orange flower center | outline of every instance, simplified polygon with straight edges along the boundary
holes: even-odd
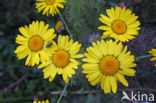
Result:
[[[119,61],[113,56],[107,56],[103,57],[100,61],[99,66],[101,72],[106,75],[113,75],[118,71],[119,67]]]
[[[29,42],[29,46],[31,50],[36,52],[41,50],[42,49],[43,49],[44,42],[42,38],[41,37],[37,35],[38,36],[34,36],[30,38]]]
[[[127,29],[126,25],[123,21],[119,20],[117,20],[113,22],[112,25],[112,30],[117,34],[121,34],[125,33]]]
[[[52,5],[55,1],[56,0],[45,0],[47,5]]]
[[[69,60],[70,56],[68,52],[64,50],[58,50],[53,56],[52,58],[53,64],[57,67],[63,68],[67,66],[69,64]]]

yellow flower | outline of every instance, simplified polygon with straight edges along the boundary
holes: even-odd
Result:
[[[49,103],[49,100],[44,101],[44,100],[40,101],[33,101],[33,103]]]
[[[156,49],[152,49],[152,50],[148,52],[154,56],[155,57],[151,58],[151,61],[156,61]],[[156,67],[156,64],[155,65]]]
[[[54,29],[48,29],[49,25],[44,23],[43,21],[39,22],[37,21],[33,21],[32,24],[29,25],[29,28],[28,26],[22,27],[19,28],[19,30],[22,35],[18,34],[15,42],[20,45],[16,48],[15,52],[17,55],[18,59],[22,59],[26,57],[27,57],[27,59],[24,65],[33,66],[36,64],[38,65],[40,61],[43,62],[50,60],[48,55],[46,46],[48,42],[52,41],[52,39],[54,39],[56,35],[55,33],[54,35]]]
[[[101,26],[97,27],[99,28],[97,29],[104,30],[103,36],[102,38],[109,36],[113,38],[117,41],[121,41],[123,42],[128,41],[136,37],[134,36],[137,35],[138,35],[138,30],[140,30],[140,26],[139,28],[140,23],[141,22],[137,21],[138,16],[135,16],[135,14],[132,14],[132,11],[128,9],[125,8],[125,6],[122,10],[121,7],[117,7],[114,9],[115,8],[107,9],[106,11],[108,16],[106,16],[102,14],[99,15],[102,16],[98,19],[104,24],[106,25]]]
[[[63,29],[63,25],[62,21],[58,21],[55,26],[55,30],[57,31],[61,31]]]
[[[47,17],[50,13],[53,17],[54,15],[59,13],[58,7],[62,8],[63,10],[64,6],[60,3],[64,3],[67,1],[65,0],[35,0],[39,2],[36,3],[36,8],[37,8],[39,13],[40,12],[43,10],[43,14],[44,16],[46,13]]]
[[[101,87],[104,91],[106,94],[111,92],[111,88],[114,94],[117,90],[117,81],[119,81],[124,85],[127,87],[128,87],[128,83],[124,75],[130,76],[134,76],[136,71],[133,69],[130,68],[135,67],[136,67],[136,64],[132,62],[134,62],[134,57],[129,50],[129,52],[127,52],[127,46],[125,47],[124,48],[121,42],[117,44],[117,43],[110,40],[106,42],[103,39],[101,42],[93,43],[93,47],[89,47],[85,50],[87,50],[87,53],[83,54],[87,57],[83,59],[84,62],[88,62],[82,65],[83,69],[83,73],[87,74],[86,77],[91,84],[93,86],[94,86],[99,83],[101,83]]]
[[[52,46],[52,47],[49,48],[49,54],[50,52],[52,56],[51,57],[50,61],[46,63],[41,64],[38,68],[46,67],[43,69],[44,77],[45,79],[49,78],[49,81],[51,81],[55,78],[56,74],[62,75],[60,74],[62,74],[63,79],[67,84],[69,80],[69,78],[71,78],[74,73],[75,75],[75,70],[72,69],[78,69],[78,65],[80,64],[79,61],[75,60],[78,58],[82,58],[84,56],[81,54],[77,54],[79,51],[81,46],[82,45],[77,42],[73,42],[73,40],[69,40],[69,37],[67,36],[63,36],[59,35],[58,40],[58,44],[55,45],[54,43]],[[53,47],[54,46],[54,48],[51,48]]]

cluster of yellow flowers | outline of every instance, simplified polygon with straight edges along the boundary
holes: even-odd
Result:
[[[131,55],[131,51],[127,51],[127,46],[123,46],[122,42],[127,42],[132,39],[139,34],[137,30],[140,30],[140,23],[137,19],[139,17],[132,13],[132,11],[128,9],[119,7],[114,8],[106,9],[107,16],[103,14],[100,14],[101,17],[99,19],[104,25],[98,27],[98,29],[103,30],[103,34],[102,38],[103,40],[95,42],[90,46],[86,49],[86,53],[80,55],[80,49],[81,45],[78,41],[74,42],[73,39],[69,38],[67,34],[66,36],[58,35],[57,43],[53,40],[56,36],[54,28],[48,29],[49,25],[44,23],[43,21],[34,21],[28,26],[22,27],[18,29],[22,35],[18,34],[16,38],[16,43],[19,44],[15,51],[19,60],[27,57],[25,64],[27,66],[33,66],[38,65],[38,68],[43,68],[43,73],[45,79],[49,78],[49,81],[53,81],[56,75],[56,74],[61,75],[66,84],[68,83],[70,78],[75,74],[75,69],[78,69],[78,67],[81,63],[77,59],[81,58],[85,56],[86,57],[81,60],[86,63],[82,63],[82,69],[83,67],[82,73],[85,73],[87,78],[91,85],[95,86],[99,83],[101,83],[101,89],[103,89],[106,94],[111,92],[116,93],[117,89],[117,81],[121,82],[124,86],[128,87],[128,83],[124,76],[135,76],[136,71],[131,68],[136,67],[134,55]],[[46,14],[47,16],[50,14],[54,16],[55,14],[59,13],[58,7],[63,8],[65,7],[60,3],[65,3],[67,0],[37,0],[36,7],[40,13],[43,9],[43,15]],[[149,52],[156,56],[156,49]],[[114,38],[115,42],[112,39],[108,40],[104,40],[104,39],[108,37]],[[48,43],[52,43],[50,47],[46,47]],[[156,60],[155,56],[152,60]],[[44,102],[47,103],[49,102]]]

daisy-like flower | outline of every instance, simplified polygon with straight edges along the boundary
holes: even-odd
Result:
[[[101,40],[101,35],[100,37],[99,33],[94,34],[90,35],[89,39],[89,43],[96,42]]]
[[[101,17],[99,19],[101,22],[105,24],[105,25],[98,27],[98,29],[103,30],[104,30],[104,32],[102,38],[106,37],[104,36],[109,36],[113,38],[117,41],[121,41],[123,42],[128,41],[136,37],[134,36],[137,35],[138,35],[138,30],[140,30],[140,26],[139,28],[140,23],[138,20],[137,22],[138,16],[135,16],[135,14],[132,14],[132,11],[128,9],[127,10],[124,6],[121,10],[121,7],[117,7],[114,9],[115,8],[107,9],[106,11],[108,16],[106,16],[102,14],[100,14]]]
[[[66,0],[35,0],[37,1],[36,6],[36,7],[38,10],[38,12],[41,12],[43,9],[43,15],[47,14],[46,15],[48,16],[50,14],[53,16],[59,13],[58,7],[62,8],[63,10],[64,6],[63,7],[62,3],[66,3]]]
[[[151,61],[156,61],[156,49],[152,49],[152,50],[148,52],[154,56],[155,57],[151,58]],[[155,65],[156,67],[156,64]]]
[[[41,64],[38,68],[40,68],[44,67],[43,71],[44,75],[45,80],[46,79],[49,78],[49,81],[51,81],[55,78],[56,74],[62,75],[60,74],[62,74],[63,79],[67,84],[69,80],[69,78],[71,78],[74,73],[75,75],[75,70],[73,69],[78,69],[79,61],[75,60],[78,58],[82,58],[83,56],[83,54],[77,54],[79,51],[81,46],[82,45],[77,42],[73,42],[73,40],[69,40],[69,37],[67,36],[63,36],[59,35],[58,39],[58,43],[56,45],[54,44],[49,48],[48,49],[49,53],[53,54],[52,55],[50,61],[46,63]],[[54,46],[56,47],[53,47]]]
[[[110,40],[106,42],[103,40],[100,41],[102,42],[93,43],[93,47],[89,47],[85,50],[87,50],[87,53],[83,54],[87,57],[83,59],[84,62],[88,62],[82,65],[83,69],[83,73],[87,74],[86,77],[91,84],[93,86],[94,86],[99,83],[101,83],[101,87],[104,91],[106,94],[111,92],[111,88],[114,94],[117,90],[117,81],[119,81],[124,85],[127,87],[128,87],[128,83],[124,75],[129,76],[134,76],[136,71],[133,69],[132,68],[132,67],[136,67],[136,64],[132,62],[134,62],[134,57],[129,50],[127,53],[127,46],[125,47],[124,48],[121,42],[117,44],[117,42],[112,42],[114,41]]]
[[[18,59],[22,59],[26,57],[27,57],[25,64],[26,65],[30,66],[34,66],[36,64],[38,65],[40,61],[43,62],[49,61],[49,56],[47,52],[47,48],[46,47],[47,43],[51,42],[56,36],[56,34],[54,34],[54,29],[48,29],[49,25],[44,23],[43,21],[39,22],[37,21],[33,21],[29,26],[21,27],[20,26],[19,30],[22,35],[18,34],[15,42],[20,45],[16,48],[15,52],[17,55]]]
[[[46,101],[43,100],[41,101],[33,101],[33,103],[49,103],[49,100],[44,100]]]

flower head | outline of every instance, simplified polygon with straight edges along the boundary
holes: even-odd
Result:
[[[32,24],[29,25],[29,27],[27,26],[19,28],[19,30],[22,35],[18,34],[15,42],[20,45],[16,48],[15,52],[17,55],[18,59],[22,59],[26,57],[27,57],[25,64],[26,65],[30,66],[34,66],[36,64],[38,65],[40,61],[43,62],[48,61],[49,59],[49,57],[47,51],[46,45],[49,41],[50,42],[55,38],[56,34],[54,34],[54,29],[48,29],[49,25],[44,23],[43,21],[39,22],[37,21],[33,21]]]
[[[71,78],[74,73],[75,75],[75,73],[74,69],[78,69],[78,65],[80,64],[79,61],[75,60],[78,58],[82,58],[84,56],[81,54],[77,54],[79,51],[81,46],[82,45],[77,42],[73,42],[73,40],[69,40],[69,37],[67,36],[63,36],[59,35],[58,39],[58,43],[53,45],[49,48],[48,48],[49,53],[51,53],[51,58],[49,62],[41,64],[40,66],[39,64],[39,68],[40,68],[44,67],[43,71],[44,75],[44,79],[49,78],[49,81],[51,81],[55,78],[56,74],[62,75],[63,78],[66,83],[68,83],[70,76]]]
[[[64,29],[64,27],[62,21],[58,21],[55,26],[55,30],[59,32]]]
[[[155,57],[151,58],[151,61],[156,61],[156,49],[152,49],[152,50],[148,52],[154,56]],[[155,65],[156,67],[156,64]]]
[[[106,16],[102,14],[99,15],[102,16],[98,19],[104,24],[106,24],[97,28],[101,30],[105,30],[104,31],[102,38],[106,37],[104,36],[109,36],[113,38],[117,41],[121,41],[123,42],[128,41],[136,37],[134,36],[137,35],[138,35],[138,30],[140,30],[140,26],[139,28],[140,23],[141,22],[137,21],[138,16],[135,16],[135,14],[132,14],[132,11],[128,9],[127,10],[124,6],[123,10],[121,7],[117,7],[114,9],[115,8],[107,9],[106,11],[108,16]]]
[[[101,40],[101,35],[100,37],[99,33],[95,33],[97,34],[93,33],[95,34],[90,35],[89,39],[89,43],[91,43],[96,42]]]
[[[114,94],[117,90],[117,81],[119,81],[124,85],[127,87],[128,85],[128,83],[124,75],[129,76],[134,76],[136,71],[133,69],[131,68],[136,66],[136,64],[132,62],[134,62],[134,57],[129,50],[127,53],[127,46],[125,47],[124,48],[121,42],[117,44],[117,43],[110,40],[106,42],[103,40],[100,41],[102,42],[93,43],[93,47],[89,47],[85,50],[87,50],[87,53],[83,54],[87,57],[83,59],[84,62],[88,62],[82,65],[83,70],[82,72],[86,74],[87,74],[86,77],[91,84],[91,85],[95,86],[96,84],[101,83],[101,87],[104,91],[106,94],[111,92],[111,88]]]
[[[43,100],[41,101],[33,101],[33,103],[49,103],[49,100],[44,100],[46,101]]]
[[[66,0],[35,0],[39,2],[36,3],[36,8],[37,8],[39,13],[40,12],[43,10],[43,15],[47,14],[46,15],[48,16],[50,14],[53,16],[58,13],[59,13],[58,7],[62,8],[63,10],[64,6],[61,4],[66,2]]]

